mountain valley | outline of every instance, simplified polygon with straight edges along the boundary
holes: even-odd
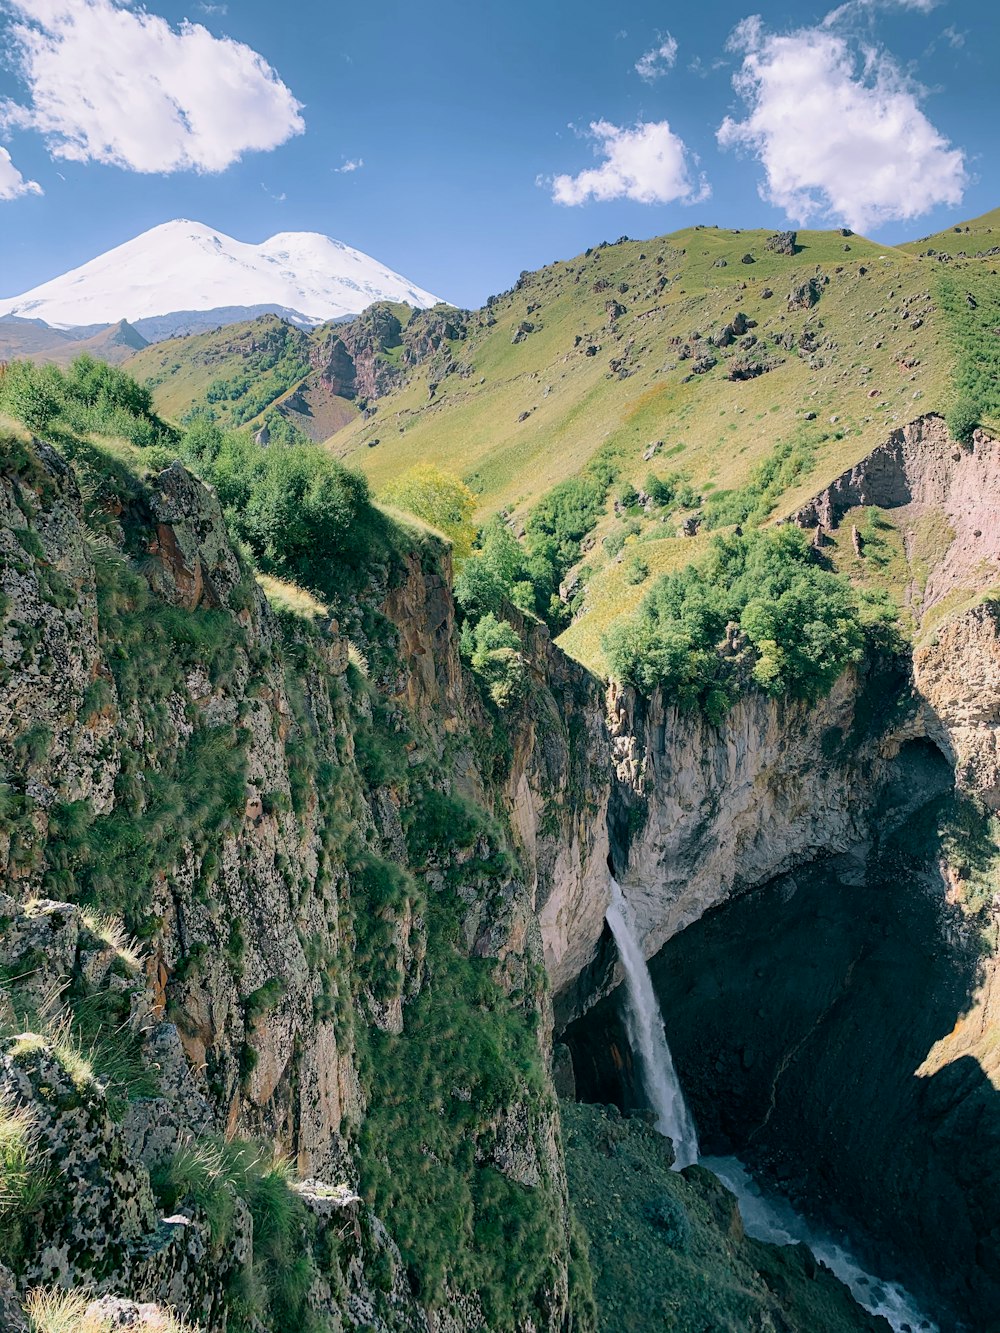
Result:
[[[477,311],[456,310],[403,281],[342,312],[335,281],[289,290],[213,278],[180,337],[150,323],[161,294],[120,310],[132,269],[89,321],[65,292],[29,293],[0,319],[0,1323],[38,1333],[47,1302],[88,1333],[123,1327],[226,1333],[646,1333],[896,1333],[803,1245],[758,1240],[710,1165],[685,1165],[653,1124],[622,1009],[622,964],[606,914],[620,883],[705,1151],[733,1155],[827,1232],[849,1236],[870,1271],[907,1289],[938,1333],[990,1333],[997,1324],[1000,1149],[996,1008],[1000,847],[1000,210],[905,246],[883,247],[845,230],[771,233],[704,228],[604,245],[520,278]]]

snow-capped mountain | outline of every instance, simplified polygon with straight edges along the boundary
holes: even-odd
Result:
[[[307,232],[282,232],[258,245],[241,242],[197,222],[175,220],[160,225],[69,272],[16,297],[0,299],[0,314],[41,320],[57,328],[104,325],[125,319],[132,323],[176,313],[238,309],[237,319],[249,309],[264,307],[312,324],[357,313],[375,301],[390,300],[427,308],[440,300],[365,254],[325,235]]]

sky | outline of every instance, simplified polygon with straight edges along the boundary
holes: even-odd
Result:
[[[349,5],[337,0],[148,0],[0,0],[0,297],[14,296],[172,217],[192,218],[247,242],[285,231],[318,231],[345,241],[457,305],[476,306],[529,270],[619,236],[646,237],[701,223],[732,227],[850,226],[888,244],[926,235],[1000,205],[996,126],[1000,109],[1000,31],[993,0],[849,0],[841,6],[723,1],[679,4],[627,0],[393,0]]]

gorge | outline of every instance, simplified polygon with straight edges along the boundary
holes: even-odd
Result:
[[[785,688],[756,673],[778,640],[727,621],[705,651],[728,692],[696,695],[611,681],[565,651],[592,611],[572,612],[568,575],[548,616],[569,624],[558,644],[537,603],[566,554],[543,546],[492,603],[482,537],[455,580],[455,544],[420,517],[374,502],[364,481],[317,448],[233,438],[202,417],[180,432],[158,420],[141,386],[86,364],[61,378],[0,377],[0,872],[0,1215],[0,1316],[15,1333],[40,1328],[39,1302],[81,1291],[107,1327],[197,1327],[204,1332],[571,1333],[668,1327],[683,1333],[886,1333],[821,1261],[827,1235],[851,1235],[859,1267],[905,1289],[940,1333],[998,1328],[997,824],[1000,784],[999,442],[983,427],[958,440],[936,412],[914,416],[765,532],[759,547],[785,554],[817,598],[845,568],[870,600],[810,603],[815,622],[849,644],[827,687]],[[759,1207],[733,1158],[794,1208],[814,1245],[767,1243],[792,1225]],[[612,496],[601,456],[572,492],[616,523],[639,501]],[[749,551],[757,538],[728,523],[690,550]],[[881,616],[877,579],[897,569],[902,629]],[[520,535],[502,521],[491,536],[504,557],[541,530],[534,510]],[[574,559],[591,558],[587,531],[568,542]],[[113,429],[96,412],[114,391]]]

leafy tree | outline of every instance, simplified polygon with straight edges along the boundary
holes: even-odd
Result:
[[[487,612],[473,629],[467,624],[463,630],[462,647],[471,661],[472,670],[484,681],[495,704],[501,708],[508,708],[522,698],[527,686],[527,671],[521,651],[522,643],[516,631],[508,621],[499,619],[491,612]]]
[[[415,515],[437,528],[451,539],[456,562],[464,561],[471,552],[475,531],[471,520],[477,505],[476,496],[459,478],[428,463],[422,463],[411,468],[399,476],[382,494],[386,502]]]
[[[504,600],[515,600],[515,589],[520,600],[515,603],[526,610],[534,611],[534,587],[527,575],[525,552],[501,517],[497,515],[490,519],[479,535],[477,548],[463,566],[455,583],[456,598],[466,613],[475,620],[489,612],[500,614]]]
[[[969,395],[962,395],[955,402],[945,417],[949,432],[953,439],[963,443],[970,443],[975,431],[981,423],[982,409],[979,403]]]
[[[120,409],[137,416],[151,416],[153,408],[151,391],[126,373],[85,353],[74,359],[66,376],[66,392],[89,406],[101,406],[109,410]]]
[[[203,416],[192,423],[183,442],[185,456],[213,483],[236,534],[246,542],[264,571],[288,577],[329,597],[342,590],[345,570],[361,567],[385,527],[370,502],[366,479],[347,469],[316,444],[263,448],[243,432],[224,432]]]
[[[716,537],[703,566],[692,565],[659,578],[637,612],[606,635],[605,648],[614,675],[647,693],[659,687],[682,708],[698,708],[718,722],[746,683],[752,683],[769,694],[814,700],[827,693],[846,666],[861,659],[867,638],[887,628],[895,612],[883,604],[862,604],[847,580],[820,568],[812,561],[804,533],[788,525],[739,537]]]
[[[55,377],[30,362],[14,362],[4,368],[0,376],[0,406],[33,433],[43,433],[59,413],[62,405],[61,384],[57,371]]]

